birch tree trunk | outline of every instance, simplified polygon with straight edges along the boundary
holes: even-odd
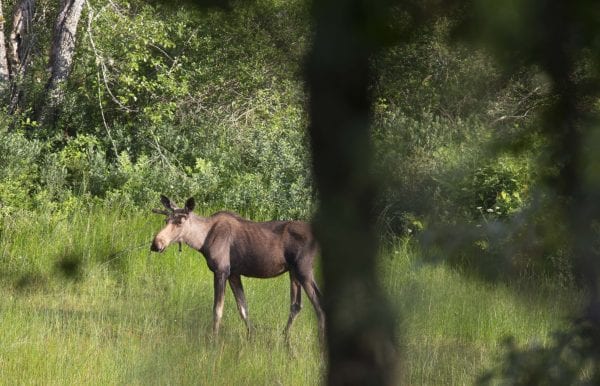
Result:
[[[5,90],[8,88],[9,75],[9,71],[7,58],[5,37],[4,32],[5,19],[3,14],[2,1],[0,0],[0,95],[4,95]]]
[[[44,123],[54,123],[56,120],[58,109],[64,99],[64,85],[71,71],[75,49],[76,38],[76,34],[84,2],[84,0],[62,0],[59,14],[55,23],[49,64],[50,70],[50,77],[46,86],[46,103],[42,106],[39,120]]]

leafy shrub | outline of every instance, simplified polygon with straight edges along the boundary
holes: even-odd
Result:
[[[383,199],[383,207],[391,205],[405,212],[410,212],[420,215],[436,212],[435,206],[442,205],[439,198],[439,193],[453,168],[463,164],[472,157],[470,146],[465,146],[464,140],[475,130],[479,129],[479,125],[460,120],[453,121],[425,112],[419,120],[407,116],[398,109],[391,106],[382,106],[381,101],[376,109],[376,117],[373,138],[376,156],[376,172],[386,189]],[[460,151],[465,147],[468,151]]]
[[[41,146],[39,142],[35,140],[31,141],[26,138],[22,132],[9,130],[7,126],[0,127],[0,213],[9,213],[19,208],[30,208],[32,204],[31,196],[36,192],[39,172],[37,160],[41,151]]]
[[[453,194],[469,211],[475,218],[482,217],[486,219],[495,218],[505,218],[523,209],[524,199],[528,194],[528,185],[531,180],[528,169],[527,160],[523,158],[514,158],[502,157],[496,160],[491,160],[487,165],[479,167],[464,177]]]
[[[95,136],[81,134],[73,138],[69,139],[64,147],[59,153],[59,162],[66,168],[67,174],[67,182],[71,190],[76,194],[82,195],[88,193],[95,195],[101,195],[106,189],[106,176],[107,166],[105,153],[98,140]]]

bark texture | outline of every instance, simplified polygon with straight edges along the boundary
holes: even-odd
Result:
[[[4,95],[3,94],[7,87],[9,79],[9,72],[7,56],[5,37],[5,21],[3,12],[2,1],[0,1],[0,94]]]
[[[56,120],[57,111],[64,99],[64,92],[63,87],[71,71],[75,49],[77,28],[79,23],[84,2],[84,0],[62,0],[59,14],[55,23],[49,64],[50,70],[50,76],[46,88],[46,102],[42,109],[40,120],[45,123],[52,123]]]
[[[11,113],[16,110],[20,102],[22,96],[21,81],[26,72],[33,43],[33,20],[35,9],[35,0],[20,0],[15,6],[13,10],[12,25],[9,38],[7,55],[10,84],[10,99],[9,110]]]
[[[35,0],[21,0],[16,6],[13,13],[13,25],[10,36],[9,57],[11,72],[13,77],[24,72],[27,57],[30,49],[29,38],[32,31],[32,22],[35,5]]]

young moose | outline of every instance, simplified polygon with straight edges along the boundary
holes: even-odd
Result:
[[[318,319],[320,337],[323,341],[325,322],[320,300],[321,296],[313,275],[313,262],[317,249],[317,244],[307,223],[296,221],[284,221],[252,222],[230,212],[218,212],[207,218],[192,214],[195,204],[193,197],[187,200],[183,209],[177,208],[169,198],[161,194],[161,201],[167,210],[154,210],[155,213],[167,215],[166,225],[155,237],[151,246],[152,251],[161,252],[173,242],[182,242],[202,253],[206,259],[208,267],[214,274],[213,332],[217,336],[222,316],[226,281],[229,281],[240,315],[250,333],[250,326],[246,302],[241,280],[241,276],[261,278],[271,278],[288,271],[291,283],[291,304],[289,317],[284,332],[286,339],[289,339],[289,330],[301,307],[301,286],[314,306]]]

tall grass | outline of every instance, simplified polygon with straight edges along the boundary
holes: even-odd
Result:
[[[513,338],[520,345],[548,345],[554,331],[566,327],[570,319],[582,304],[580,294],[574,289],[569,290],[547,283],[489,283],[466,277],[444,265],[424,265],[418,257],[418,249],[408,243],[400,243],[381,257],[382,281],[399,313],[399,329],[403,334],[400,341],[404,356],[403,370],[407,383],[415,385],[472,384],[484,369],[491,367],[501,357],[506,339]]]
[[[162,226],[161,217],[117,208],[97,208],[63,216],[39,214],[5,218],[0,226],[0,383],[73,384],[255,384],[310,385],[322,383],[326,363],[318,345],[314,312],[307,301],[292,331],[292,349],[286,347],[281,335],[289,308],[289,285],[287,275],[269,280],[246,279],[244,283],[252,321],[255,327],[252,337],[248,340],[231,294],[227,292],[224,318],[220,338],[216,341],[210,334],[212,315],[212,276],[200,254],[185,247],[181,254],[174,246],[161,255],[149,253],[150,238]],[[416,251],[407,244],[399,244],[381,254],[381,280],[398,312],[399,348],[402,353],[402,384],[469,384],[497,358],[504,336],[514,336],[522,344],[545,344],[551,331],[565,325],[567,316],[577,307],[575,292],[549,286],[523,295],[518,286],[486,284],[466,278],[442,266],[421,265]]]

